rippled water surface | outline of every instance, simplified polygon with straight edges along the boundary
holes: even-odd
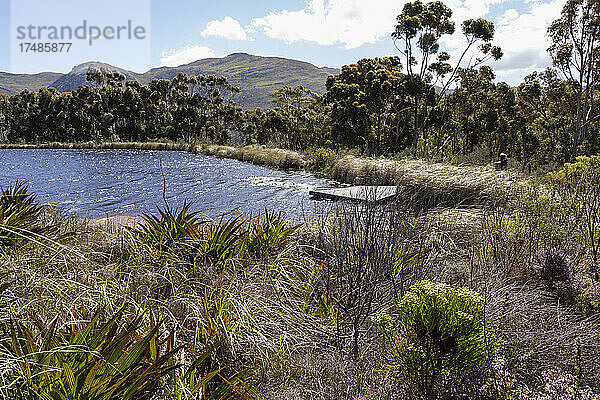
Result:
[[[314,209],[316,203],[310,199],[308,193],[311,188],[329,186],[328,182],[305,172],[290,172],[278,171],[233,160],[222,159],[183,152],[171,152],[124,150],[85,150],[12,149],[0,151],[0,186],[4,187],[18,180],[28,180],[31,191],[36,193],[40,201],[46,203],[57,203],[63,208],[82,216],[94,218],[108,215],[135,214],[154,211],[157,205],[163,206],[163,178],[160,165],[162,161],[169,205],[180,207],[186,199],[193,204],[193,208],[212,216],[216,216],[234,213],[248,214],[262,212],[265,208],[291,214],[296,214]]]

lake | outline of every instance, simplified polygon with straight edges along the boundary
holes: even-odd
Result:
[[[5,187],[12,184],[17,180],[27,180],[30,189],[42,203],[55,203],[65,210],[83,217],[95,218],[117,215],[135,215],[156,210],[156,206],[164,207],[163,192],[163,176],[166,183],[166,197],[170,207],[181,207],[186,200],[192,203],[194,209],[213,217],[237,213],[245,215],[260,213],[267,209],[293,215],[312,211],[316,206],[316,202],[310,199],[308,192],[311,188],[331,186],[331,182],[318,178],[307,172],[288,172],[270,169],[230,159],[220,159],[203,155],[174,151],[123,150],[64,150],[42,149],[0,149],[0,186]]]

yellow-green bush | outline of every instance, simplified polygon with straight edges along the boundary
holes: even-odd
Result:
[[[563,207],[568,210],[579,228],[581,236],[584,240],[584,245],[590,249],[592,258],[590,272],[596,281],[600,281],[600,160],[600,156],[583,156],[577,158],[575,163],[567,163],[559,170],[548,175],[553,186]]]
[[[427,398],[436,398],[438,391],[451,376],[465,369],[478,367],[483,357],[485,348],[484,303],[482,296],[466,288],[456,289],[445,284],[426,281],[421,281],[413,286],[397,305],[397,311],[399,318],[399,327],[395,324],[393,318],[386,314],[379,314],[373,321],[379,326],[390,360],[394,366],[411,384],[416,389]]]
[[[321,172],[327,174],[330,172],[338,158],[338,154],[334,150],[326,148],[319,148],[312,153],[310,157],[311,163],[311,170]]]

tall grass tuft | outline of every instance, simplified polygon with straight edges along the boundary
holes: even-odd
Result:
[[[227,146],[209,145],[198,149],[202,154],[214,156],[222,158],[229,158],[266,166],[283,169],[301,169],[307,166],[308,163],[302,154],[288,150],[273,148],[269,148],[262,146],[248,146],[240,148]]]
[[[429,162],[425,160],[406,160],[398,161],[379,159],[369,159],[347,156],[337,160],[331,171],[332,178],[342,182],[354,184],[383,185],[400,185],[399,200],[409,206],[423,210],[428,210],[439,206],[448,207],[454,207],[468,205],[478,205],[501,204],[509,203],[516,199],[516,195],[532,183],[512,171],[496,171],[488,167],[461,167]]]
[[[298,230],[299,226],[288,226],[287,222],[281,213],[275,213],[265,210],[264,215],[257,218],[250,226],[250,238],[249,249],[251,253],[259,255],[269,253],[282,248],[293,234]]]
[[[229,333],[235,329],[235,321],[230,305],[230,298],[222,293],[210,292],[206,290],[202,301],[203,319],[197,326],[193,345],[187,345],[182,358],[184,362],[184,368],[171,371],[167,385],[170,398],[179,400],[186,399],[229,399],[250,400],[256,398],[256,390],[246,381],[254,372],[252,368],[247,368],[237,371],[231,366],[231,354],[229,346]]]
[[[180,243],[185,240],[190,240],[198,239],[201,235],[201,227],[204,222],[198,216],[198,212],[194,212],[190,210],[190,205],[186,201],[180,211],[169,207],[163,208],[158,207],[158,215],[144,213],[142,223],[130,230],[139,238],[142,243],[162,251],[171,248],[176,244]]]
[[[28,188],[25,181],[18,181],[13,185],[6,188],[0,188],[0,247],[5,246],[14,246],[30,239],[34,239],[47,232],[52,228],[48,226],[45,227],[40,224],[40,218],[43,212],[43,207],[37,204],[35,195],[28,193]]]

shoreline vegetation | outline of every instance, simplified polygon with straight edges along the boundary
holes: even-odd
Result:
[[[455,166],[418,159],[393,160],[382,158],[377,159],[358,157],[350,155],[338,156],[334,153],[322,163],[317,162],[314,155],[307,155],[294,151],[255,145],[241,147],[207,144],[198,145],[182,143],[144,142],[63,143],[56,142],[37,144],[0,144],[0,149],[94,149],[98,150],[117,149],[168,151],[183,151],[221,158],[226,158],[268,167],[285,170],[306,170],[318,173],[343,184],[376,185],[398,185],[403,188],[399,196],[414,202],[418,196],[422,208],[468,206],[477,205],[506,204],[520,192],[526,190],[532,186],[531,180],[521,173],[514,171],[497,171],[490,166]]]
[[[0,143],[0,149],[37,149],[128,150],[183,151],[199,154],[220,158],[227,158],[282,170],[296,170],[303,169],[319,173],[340,183],[368,185],[416,185],[443,188],[446,192],[453,189],[473,191],[472,199],[479,197],[491,197],[488,193],[495,190],[508,192],[516,187],[523,186],[528,179],[526,175],[512,170],[499,172],[490,166],[457,166],[420,159],[407,158],[400,160],[381,158],[358,157],[350,155],[339,156],[335,153],[326,160],[324,165],[317,165],[316,153],[306,155],[295,151],[258,145],[253,145],[240,147],[209,144],[199,144],[156,142],[108,142],[96,143],[92,142],[72,143],[53,142],[40,144]]]
[[[50,142],[46,143],[31,144],[25,143],[0,143],[0,149],[93,149],[101,150],[110,149],[152,150],[171,151],[181,151],[194,152],[196,148],[194,145],[181,143],[151,142],[102,142],[98,143],[94,142],[76,142],[72,143],[58,142]]]
[[[181,151],[223,158],[228,158],[280,169],[301,169],[307,167],[309,163],[302,154],[293,151],[262,146],[252,146],[238,147],[206,144],[200,145],[181,143],[157,142],[103,142],[99,143],[91,142],[68,143],[58,142],[35,144],[14,144],[0,143],[0,149],[70,149],[99,150],[120,149],[166,151]]]

